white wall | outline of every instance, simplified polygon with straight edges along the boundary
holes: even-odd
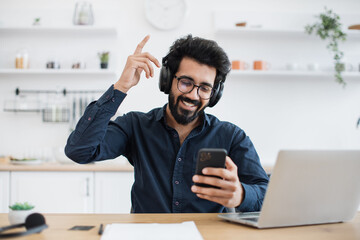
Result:
[[[264,164],[269,165],[274,163],[278,150],[285,148],[308,149],[314,148],[329,149],[360,149],[360,131],[354,127],[360,114],[360,79],[351,79],[345,89],[330,79],[252,79],[243,79],[230,77],[226,83],[223,97],[217,106],[208,111],[223,120],[231,121],[243,128],[252,139]],[[113,56],[111,67],[115,69],[119,77],[127,56],[132,53],[138,43],[145,35],[150,34],[151,38],[145,49],[160,60],[167,52],[170,45],[176,38],[190,33],[202,37],[216,39],[223,43],[231,58],[236,58],[239,53],[233,52],[225,39],[215,35],[213,15],[213,11],[241,11],[299,13],[315,14],[322,11],[325,5],[341,14],[357,14],[360,7],[360,0],[331,1],[319,0],[315,1],[305,0],[290,1],[286,0],[271,1],[265,0],[260,1],[230,0],[188,0],[189,13],[187,19],[180,28],[170,31],[159,31],[148,24],[144,16],[143,0],[124,1],[112,0],[92,0],[95,13],[95,24],[99,26],[116,26],[118,30],[117,57]],[[41,122],[41,116],[33,113],[8,113],[0,110],[0,155],[20,154],[26,151],[50,152],[53,147],[63,147],[69,133],[69,124],[46,124]],[[72,0],[59,1],[41,0],[2,0],[0,4],[0,26],[30,25],[35,17],[41,17],[43,26],[70,26],[74,7],[76,1]],[[29,88],[53,89],[59,86],[71,89],[107,89],[112,80],[105,80],[94,77],[75,80],[55,77],[50,79],[44,77],[25,79],[18,77],[0,77],[0,102],[13,97],[13,90],[18,86],[24,89]],[[168,97],[158,90],[158,69],[154,79],[144,79],[136,88],[132,89],[119,111],[126,112],[133,110],[146,111],[166,103]],[[294,51],[303,41],[284,39],[284,48],[278,41],[275,45],[282,53],[289,52],[296,61],[303,62],[315,52],[316,61],[325,62],[332,56],[324,49],[324,44],[303,44],[304,50],[299,52]],[[346,48],[349,60],[355,63],[360,64],[360,49],[357,45],[355,50]],[[256,44],[263,46],[264,42],[250,44],[245,55],[259,54]],[[266,58],[277,59],[278,63],[285,60],[279,59],[275,48]],[[0,63],[8,64],[9,60],[4,59],[5,54],[0,53]],[[68,57],[68,52],[56,54],[59,59]],[[0,51],[7,48],[0,42]],[[44,38],[44,44],[48,44]]]

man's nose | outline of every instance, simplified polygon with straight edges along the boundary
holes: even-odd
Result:
[[[198,88],[199,87],[195,86],[194,87],[191,92],[190,92],[186,94],[188,98],[192,99],[196,99],[198,100],[200,98],[198,94]]]

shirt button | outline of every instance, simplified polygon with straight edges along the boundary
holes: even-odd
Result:
[[[179,183],[179,181],[174,181],[176,182],[174,183],[178,185]]]
[[[178,161],[181,162],[183,160],[180,158],[178,158]]]
[[[109,99],[109,95],[108,96],[107,94],[106,99]]]
[[[91,121],[91,117],[88,117],[88,121]]]
[[[175,132],[175,134],[173,134],[173,137],[176,138],[178,136]]]
[[[114,102],[115,102],[115,98],[112,98],[111,101]]]
[[[180,204],[177,200],[175,203],[176,207],[177,206]]]

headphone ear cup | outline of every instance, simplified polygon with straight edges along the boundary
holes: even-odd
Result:
[[[214,93],[212,97],[210,99],[208,107],[212,107],[216,105],[220,99],[222,95],[224,86],[224,83],[221,81],[220,81],[217,88]]]
[[[33,213],[28,216],[27,217],[25,221],[24,225],[26,228],[27,229],[35,228],[36,227],[46,224],[45,219],[43,215],[39,213]]]
[[[159,87],[160,91],[164,92],[165,94],[169,94],[171,87],[172,80],[171,73],[168,67],[167,67],[163,65],[160,72],[159,83]]]

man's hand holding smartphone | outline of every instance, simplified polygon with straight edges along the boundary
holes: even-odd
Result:
[[[226,156],[226,151],[218,149],[200,149],[198,156],[197,171],[193,178],[194,184],[191,189],[200,198],[215,202],[227,207],[238,207],[241,203],[243,199],[243,188],[238,177],[237,167],[231,159],[230,157]],[[209,167],[205,167],[204,158],[201,163],[201,157],[207,158],[209,163]],[[224,161],[221,156],[225,157],[225,169],[223,163]],[[219,152],[225,151],[225,155],[220,153]],[[202,175],[199,175],[201,171]],[[201,184],[206,184],[205,186]]]

